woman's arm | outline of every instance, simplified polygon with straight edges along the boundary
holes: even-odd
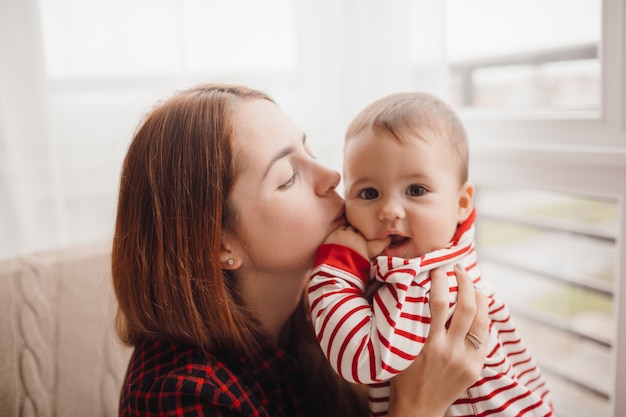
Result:
[[[455,266],[459,289],[456,310],[447,330],[446,323],[448,315],[449,303],[447,279],[442,270],[433,270],[432,277],[430,306],[432,318],[430,332],[428,339],[421,352],[411,366],[392,379],[390,400],[389,417],[442,417],[447,409],[478,377],[486,356],[486,342],[477,349],[466,336],[470,332],[482,340],[486,340],[488,331],[487,301],[480,291],[474,288],[467,272]]]

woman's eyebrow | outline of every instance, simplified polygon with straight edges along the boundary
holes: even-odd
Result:
[[[276,153],[271,159],[264,173],[263,178],[265,178],[274,164],[279,160],[283,158],[296,151],[295,147],[292,145],[284,147]],[[306,140],[306,134],[303,133],[302,139],[303,145]]]
[[[294,152],[295,152],[295,147],[291,145],[282,149],[275,154],[271,159],[264,173],[263,178],[265,178],[272,167],[277,161],[285,157]]]

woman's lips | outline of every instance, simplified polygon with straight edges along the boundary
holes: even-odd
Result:
[[[333,221],[334,222],[332,223],[337,225],[337,227],[346,225],[347,222],[345,216],[345,207],[341,206],[343,207],[340,209],[338,214]]]

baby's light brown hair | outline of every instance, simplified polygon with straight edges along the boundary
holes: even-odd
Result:
[[[461,184],[468,180],[469,143],[465,129],[459,117],[450,105],[430,94],[418,92],[393,93],[375,101],[362,110],[353,120],[347,129],[345,137],[346,141],[365,130],[370,130],[374,132],[388,132],[402,142],[418,139],[426,141],[445,139],[457,157]]]

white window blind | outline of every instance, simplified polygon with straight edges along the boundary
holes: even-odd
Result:
[[[511,307],[514,322],[518,325],[525,341],[545,373],[552,390],[557,415],[578,416],[610,416],[609,402],[613,387],[607,376],[611,371],[612,351],[615,347],[614,296],[617,274],[617,245],[619,218],[619,204],[617,200],[573,195],[550,191],[516,187],[484,187],[477,190],[477,203],[479,215],[477,242],[482,271],[487,280],[494,284],[497,294],[508,302]]]

